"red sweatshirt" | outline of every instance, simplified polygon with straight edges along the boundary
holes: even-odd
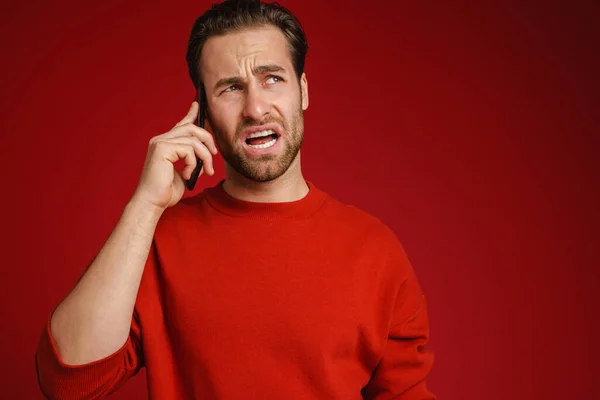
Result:
[[[166,210],[158,224],[139,290],[129,338],[120,350],[103,359],[82,366],[69,366],[60,360],[47,322],[36,355],[40,387],[50,399],[98,399],[120,387],[142,368],[146,368],[150,399],[319,399],[404,399],[436,399],[426,388],[425,378],[432,365],[433,354],[423,349],[429,335],[425,299],[414,272],[396,236],[383,223],[355,207],[341,204],[309,182],[310,191],[302,200],[285,203],[254,203],[237,200],[227,194],[219,184]]]

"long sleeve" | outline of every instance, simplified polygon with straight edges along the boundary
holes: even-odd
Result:
[[[53,400],[84,400],[101,399],[122,387],[128,380],[139,372],[146,364],[142,348],[142,326],[138,312],[138,296],[132,317],[129,335],[122,347],[110,355],[102,359],[82,365],[68,365],[60,357],[50,327],[51,315],[47,321],[40,338],[35,356],[35,363],[39,387],[46,398]],[[150,251],[144,268],[154,269],[157,262],[155,251]]]
[[[134,314],[129,337],[126,342],[119,350],[103,359],[82,365],[74,366],[65,364],[60,358],[50,330],[50,317],[40,338],[35,359],[39,385],[42,392],[47,398],[53,400],[100,399],[123,386],[127,380],[139,372],[144,363],[141,352],[140,329],[136,314]]]
[[[129,379],[137,374],[146,364],[142,344],[142,324],[138,313],[139,307],[139,292],[131,321],[129,335],[122,347],[110,355],[102,359],[82,365],[67,365],[60,357],[50,327],[51,315],[47,321],[40,338],[35,356],[35,362],[39,387],[46,398],[53,400],[84,400],[101,399],[122,387]],[[145,264],[145,269],[155,270],[158,261],[154,241]]]
[[[433,400],[437,397],[427,389],[425,379],[433,365],[433,353],[424,349],[429,337],[429,328],[425,297],[413,272],[402,285],[398,293],[396,300],[384,353],[369,382],[362,392],[363,398],[367,400],[385,400],[389,399],[406,400]]]

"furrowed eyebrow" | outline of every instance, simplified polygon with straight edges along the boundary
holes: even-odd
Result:
[[[254,75],[259,75],[267,73],[273,73],[277,72],[284,73],[286,72],[285,68],[275,64],[266,64],[268,65],[263,65],[256,67],[253,71]],[[239,84],[243,81],[241,77],[228,77],[220,79],[215,85],[214,88],[217,89],[221,87],[230,85]]]
[[[215,85],[215,90],[221,87],[237,84],[241,83],[241,78],[237,77],[227,77],[229,78],[224,78],[219,80]]]
[[[258,75],[266,73],[281,72],[285,72],[284,68],[278,65],[274,64],[270,64],[266,65],[262,65],[257,67],[253,71],[255,75]]]

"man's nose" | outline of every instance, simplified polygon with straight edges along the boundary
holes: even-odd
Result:
[[[264,93],[261,93],[261,87],[249,86],[246,92],[245,103],[243,111],[243,116],[258,121],[262,120],[264,116],[270,112],[271,105],[265,97]]]

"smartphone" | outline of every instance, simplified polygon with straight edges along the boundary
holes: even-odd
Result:
[[[203,85],[202,87],[198,88],[196,97],[199,104],[199,110],[197,120],[197,125],[202,128],[206,127],[205,126],[206,104],[206,96],[205,91]],[[203,165],[203,161],[197,158],[197,164],[191,175],[190,179],[186,182],[186,186],[189,191],[193,190]]]

